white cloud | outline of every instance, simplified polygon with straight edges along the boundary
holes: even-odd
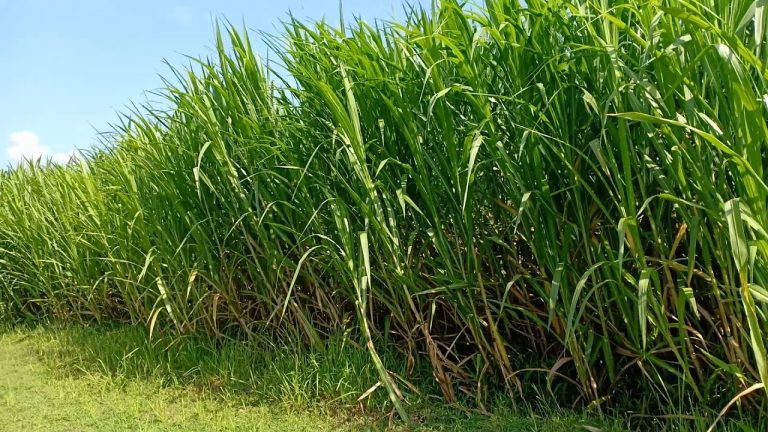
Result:
[[[61,164],[65,164],[77,159],[77,155],[74,151],[66,153],[62,152],[51,152],[49,148],[40,144],[40,139],[36,134],[30,131],[18,131],[10,134],[8,138],[9,142],[6,151],[11,163],[15,164],[24,160],[36,160],[41,159],[45,161],[49,159],[54,163]]]
[[[66,164],[74,161],[78,158],[75,152],[70,152],[68,153],[56,153],[50,158],[54,163],[61,164]]]
[[[30,131],[20,131],[9,134],[9,138],[10,144],[7,149],[7,153],[12,162],[18,162],[22,160],[37,159],[42,157],[48,152],[46,148],[40,145],[38,136]]]

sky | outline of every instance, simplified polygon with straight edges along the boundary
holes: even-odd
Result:
[[[109,125],[117,120],[117,112],[126,112],[132,102],[142,103],[152,96],[146,93],[162,86],[160,75],[171,76],[165,60],[178,67],[188,64],[185,55],[200,57],[212,52],[214,18],[225,18],[237,25],[244,23],[249,29],[279,34],[280,21],[288,16],[289,11],[299,18],[339,23],[339,0],[128,0],[0,0],[0,168],[15,164],[23,158],[41,158],[60,162],[68,160],[76,150],[88,148],[98,143],[98,132],[109,132]],[[342,0],[345,19],[357,15],[367,21],[402,17],[402,0]],[[266,55],[266,47],[260,43],[255,45],[262,55]]]

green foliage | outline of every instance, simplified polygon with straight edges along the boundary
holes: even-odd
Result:
[[[399,349],[412,367],[429,367],[447,403],[470,397],[481,409],[495,393],[523,399],[529,382],[543,385],[553,399],[604,411],[625,400],[636,401],[642,414],[688,413],[692,404],[720,408],[746,388],[758,389],[740,398],[737,408],[761,416],[768,412],[766,367],[768,222],[765,164],[768,54],[764,48],[766,7],[750,1],[541,1],[489,0],[476,9],[445,0],[427,10],[410,7],[405,22],[372,26],[361,21],[345,29],[288,20],[283,37],[269,39],[285,73],[264,70],[246,35],[231,28],[217,34],[217,56],[184,73],[163,92],[171,111],[145,109],[124,118],[114,145],[66,168],[30,163],[0,175],[0,303],[14,320],[124,321],[146,325],[152,333],[272,336],[322,352],[330,335],[346,331],[367,348],[382,385],[402,417],[406,376],[393,376],[378,353],[382,344]]]

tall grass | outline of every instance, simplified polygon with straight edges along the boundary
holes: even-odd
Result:
[[[282,75],[259,62],[247,35],[229,27],[217,34],[215,58],[200,60],[191,71],[174,71],[178,80],[162,92],[173,110],[141,109],[123,118],[115,144],[65,168],[29,163],[0,175],[0,303],[11,319],[55,319],[104,322],[118,320],[147,325],[151,331],[196,332],[215,336],[269,334],[322,350],[327,336],[347,329],[364,343],[394,406],[405,416],[403,377],[391,375],[377,353],[382,346],[397,347],[412,365],[428,363],[447,402],[471,397],[480,407],[499,391],[519,399],[530,382],[543,383],[556,399],[602,409],[629,398],[644,412],[679,413],[698,403],[718,409],[745,390],[738,402],[745,410],[766,413],[766,365],[768,224],[765,175],[768,101],[765,4],[751,1],[527,0],[489,0],[476,8],[445,0],[428,10],[408,8],[405,22],[373,25],[358,21],[345,29],[288,19],[282,37],[268,39],[280,59]]]

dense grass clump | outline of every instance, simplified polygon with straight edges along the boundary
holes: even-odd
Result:
[[[228,43],[217,37],[217,58],[202,61],[162,92],[173,108],[168,111],[145,110],[126,117],[114,145],[78,163],[60,167],[30,163],[0,175],[0,305],[10,318],[144,323],[149,329],[222,336],[267,334],[322,350],[328,337],[345,331],[364,343],[393,404],[402,413],[403,379],[390,374],[376,352],[397,347],[411,367],[429,366],[446,402],[471,399],[481,408],[496,394],[523,399],[532,382],[559,401],[604,409],[630,400],[641,413],[685,413],[695,405],[720,409],[737,396],[740,409],[763,416],[766,411],[766,364],[768,224],[765,180],[768,88],[765,5],[749,1],[542,1],[488,0],[480,7],[465,7],[455,0],[444,0],[430,10],[409,9],[405,23],[371,26],[361,21],[343,29],[289,20],[283,37],[269,39],[280,60],[282,74],[268,75],[244,34],[228,28]]]

